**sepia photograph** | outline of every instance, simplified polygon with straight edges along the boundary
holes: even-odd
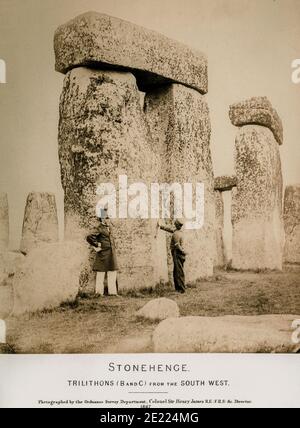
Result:
[[[300,352],[300,58],[300,0],[116,0],[0,0],[0,353],[6,355],[77,354],[294,354]]]

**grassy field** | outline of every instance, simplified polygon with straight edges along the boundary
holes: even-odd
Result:
[[[170,288],[162,288],[149,292],[140,293],[136,292],[118,297],[90,298],[79,298],[75,303],[63,305],[56,310],[27,315],[17,318],[11,318],[7,321],[8,327],[8,341],[13,351],[17,353],[102,353],[151,352],[151,335],[157,324],[136,319],[135,313],[151,299],[162,296],[173,299],[178,303],[182,316],[190,316],[194,315],[205,316],[282,314],[293,314],[300,315],[300,267],[289,267],[282,273],[267,272],[260,273],[218,272],[212,279],[200,281],[188,289],[185,295],[177,294]]]

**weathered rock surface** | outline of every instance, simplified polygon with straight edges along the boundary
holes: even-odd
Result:
[[[178,84],[172,85],[147,93],[145,99],[145,112],[153,140],[153,148],[158,155],[159,169],[158,176],[161,183],[180,183],[183,188],[184,183],[191,183],[193,187],[193,208],[195,208],[195,189],[197,183],[204,183],[204,224],[201,229],[185,230],[185,248],[188,253],[186,264],[186,279],[188,283],[203,277],[212,276],[215,253],[215,203],[213,170],[210,146],[210,139],[211,129],[208,106],[205,97],[194,90]],[[172,262],[169,256],[169,267],[170,279],[172,276]]]
[[[85,241],[87,235],[97,229],[96,206],[100,197],[96,191],[101,184],[110,183],[119,189],[119,175],[128,176],[128,185],[142,182],[148,185],[156,180],[157,174],[158,156],[152,146],[152,140],[141,108],[140,97],[134,76],[130,73],[91,70],[84,68],[77,68],[68,73],[65,79],[60,108],[59,141],[59,155],[63,188],[65,193],[65,235],[67,239],[74,239],[80,242]],[[145,218],[119,218],[114,220],[115,237],[119,268],[118,284],[120,290],[152,287],[159,282],[168,280],[167,267],[160,262],[166,259],[166,248],[158,244],[162,234],[157,238],[156,222]],[[93,275],[90,268],[86,273],[87,286],[92,283]],[[90,267],[95,254],[92,250]],[[119,208],[119,196],[117,192],[117,208]]]
[[[15,297],[13,314],[18,315],[22,313],[54,308],[65,302],[74,301],[78,293],[80,286],[80,277],[83,267],[87,263],[88,255],[87,246],[81,245],[75,242],[67,241],[61,243],[41,244],[31,251],[25,260],[21,268],[16,274],[14,278],[13,283]]]
[[[26,254],[34,248],[40,243],[50,243],[58,241],[58,221],[56,203],[54,194],[48,193],[41,193],[33,192],[28,195],[26,205],[23,225],[21,245],[21,251]]]
[[[202,93],[206,93],[208,84],[207,73],[207,60],[203,54],[155,32],[111,16],[94,12],[89,12],[75,18],[58,28],[55,34],[54,42],[56,61],[56,70],[66,74],[70,69],[80,66],[92,66],[101,69],[110,69],[131,71],[137,79],[141,90],[171,82],[178,82],[194,88]]]
[[[233,190],[232,189],[237,186],[237,177],[235,176],[218,176],[220,177],[216,177],[214,183],[214,189],[221,192]]]
[[[9,242],[9,210],[7,194],[3,193],[0,193],[0,251],[6,250],[8,246]]]
[[[153,321],[160,321],[164,320],[168,318],[175,318],[180,316],[179,308],[176,302],[170,299],[164,298],[159,298],[149,302],[142,308],[137,312],[136,316],[142,318]]]
[[[166,320],[159,324],[155,331],[153,336],[154,352],[159,353],[244,353],[295,352],[297,348],[292,342],[291,337],[293,332],[292,327],[293,320],[300,318],[298,315],[264,315],[262,316],[228,316],[211,318],[209,317],[185,317]]]
[[[300,184],[292,186],[287,186],[285,190],[284,205],[284,223],[286,240],[285,243],[284,258],[285,262],[290,263],[300,263]]]
[[[215,191],[215,203],[216,209],[215,232],[215,243],[216,247],[215,256],[214,267],[224,267],[225,263],[225,252],[223,232],[224,232],[224,205],[223,196],[220,191]]]
[[[283,187],[280,155],[278,146],[271,131],[261,126],[245,126],[240,130],[236,140],[235,154],[236,170],[238,184],[236,189],[233,189],[232,210],[233,236],[233,259],[232,264],[234,268],[239,270],[258,269],[282,269],[284,236],[282,208],[282,197]]]
[[[265,97],[255,97],[248,100],[238,103],[231,105],[229,114],[232,124],[239,127],[251,124],[264,126],[270,129],[273,133],[275,138],[279,145],[283,145],[283,129],[282,122],[276,110],[272,106],[271,102]]]

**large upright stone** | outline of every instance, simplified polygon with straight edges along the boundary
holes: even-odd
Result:
[[[224,202],[222,192],[218,191],[215,191],[215,204],[216,208],[215,231],[215,246],[216,244],[215,256],[214,267],[224,267],[225,263],[225,250],[223,233],[224,231]]]
[[[188,253],[186,265],[187,282],[192,282],[202,277],[207,277],[213,275],[213,269],[215,250],[215,204],[213,171],[210,147],[210,138],[211,130],[208,106],[205,97],[193,89],[177,84],[173,84],[167,87],[148,92],[145,99],[145,111],[153,139],[153,147],[158,156],[160,164],[160,182],[185,184],[190,182],[195,187],[196,183],[203,183],[205,191],[204,196],[204,224],[202,228],[197,230],[185,230],[185,246]],[[171,270],[171,263],[168,264]]]
[[[27,199],[23,224],[21,247],[21,251],[26,254],[40,243],[50,243],[57,242],[59,237],[58,232],[58,221],[56,204],[55,195],[50,193],[43,193],[31,192]]]
[[[8,246],[9,242],[9,214],[8,201],[7,194],[5,193],[0,193],[0,251],[6,250]]]
[[[97,229],[96,208],[98,200],[97,189],[101,184],[109,183],[119,189],[119,175],[128,175],[128,184],[144,182],[148,186],[158,174],[158,156],[153,149],[152,142],[140,103],[140,97],[135,78],[131,73],[94,70],[83,68],[76,68],[66,75],[60,106],[59,139],[59,155],[63,188],[65,193],[65,238],[84,242],[87,235]],[[166,249],[160,245],[155,221],[148,219],[119,218],[119,210],[115,222],[115,236],[119,266],[119,289],[152,287],[161,281],[168,281],[167,266],[160,262],[166,260]],[[91,270],[86,272],[87,284],[93,283]],[[119,208],[119,195],[117,191],[117,208]],[[95,252],[91,254],[91,266]]]
[[[282,192],[283,185],[279,147],[271,131],[264,127],[251,125],[241,128],[236,139],[235,152],[235,159],[237,179],[237,188],[233,190],[232,212],[233,232],[233,268],[242,270],[253,269],[282,269],[283,241]]]
[[[139,88],[143,90],[171,82],[177,82],[196,89],[202,93],[206,93],[208,85],[207,74],[207,59],[203,54],[160,34],[120,19],[96,12],[88,12],[68,22],[57,29],[54,41],[56,61],[56,70],[65,74],[71,69],[79,66],[96,68],[101,69],[130,70],[137,79]]]
[[[284,258],[285,262],[290,263],[300,263],[300,184],[292,186],[287,186],[285,190],[284,207],[284,223],[286,239],[285,245]]]
[[[282,122],[276,110],[272,106],[271,102],[265,97],[253,97],[253,98],[231,105],[230,108],[229,114],[232,124],[239,127],[250,124],[259,125],[269,128],[273,133],[275,138],[279,145],[283,145],[283,129]]]

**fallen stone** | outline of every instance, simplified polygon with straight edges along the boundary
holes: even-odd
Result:
[[[13,315],[19,315],[26,312],[33,312],[45,309],[52,309],[63,303],[74,301],[78,293],[80,286],[80,275],[85,263],[87,263],[88,253],[87,246],[82,246],[75,242],[62,242],[64,243],[41,244],[31,251],[16,274],[13,281],[15,300],[13,311]]]
[[[5,193],[0,193],[0,251],[7,250],[9,242],[9,210],[7,194]]]
[[[216,177],[214,183],[214,189],[217,191],[223,192],[226,191],[230,191],[235,187],[237,186],[237,177],[235,176],[219,176],[221,177]]]
[[[285,190],[284,205],[284,223],[286,240],[285,242],[284,259],[286,263],[300,263],[300,183],[299,185],[287,186]]]
[[[156,32],[149,30],[126,21],[103,14],[94,12],[89,12],[75,18],[58,28],[55,34],[54,43],[56,62],[56,70],[60,72],[65,73],[78,66],[90,67],[105,70],[105,69],[131,71],[137,79],[139,88],[144,91],[149,88],[172,82],[179,82],[206,94],[208,88],[207,67],[207,59],[203,54]]]
[[[284,237],[282,202],[283,185],[281,163],[279,148],[271,131],[265,127],[250,125],[241,128],[236,139],[235,153],[237,181],[238,185],[232,192],[233,253],[232,268],[239,270],[282,270]]]
[[[34,248],[40,243],[50,243],[58,241],[58,221],[56,203],[54,194],[48,193],[43,193],[31,192],[27,199],[23,225],[21,245],[21,252],[26,254]]]
[[[170,299],[164,298],[160,298],[151,301],[147,303],[144,307],[139,310],[136,314],[137,317],[146,319],[152,321],[160,321],[164,320],[168,318],[174,318],[180,316],[179,308],[176,302]]]
[[[218,268],[224,267],[226,263],[225,256],[225,252],[224,235],[223,237],[224,229],[224,205],[223,196],[220,191],[215,191],[216,212],[215,229],[215,243],[216,247],[215,256],[214,266]]]
[[[297,346],[292,343],[292,324],[295,319],[299,319],[300,317],[296,315],[265,315],[261,316],[240,316],[208,317],[186,317],[174,319],[168,319],[159,324],[153,335],[154,353],[274,353],[279,353],[296,352]]]
[[[173,84],[147,93],[145,99],[145,106],[144,110],[152,137],[154,150],[158,155],[157,163],[159,167],[156,178],[161,183],[178,183],[182,185],[189,183],[193,185],[193,195],[195,195],[196,184],[201,182],[204,186],[204,207],[205,217],[203,227],[192,230],[184,229],[185,243],[185,248],[188,254],[186,260],[185,269],[187,282],[193,282],[201,278],[213,276],[213,269],[215,253],[215,202],[213,169],[210,145],[211,126],[207,102],[205,97],[193,89],[177,84]],[[169,278],[172,278],[173,263],[169,253]],[[198,205],[198,211],[202,212]]]
[[[255,97],[248,100],[231,105],[230,108],[229,114],[232,124],[239,127],[252,124],[264,126],[270,129],[273,133],[275,138],[279,145],[283,145],[283,127],[282,122],[276,110],[272,106],[271,102],[265,97]]]

